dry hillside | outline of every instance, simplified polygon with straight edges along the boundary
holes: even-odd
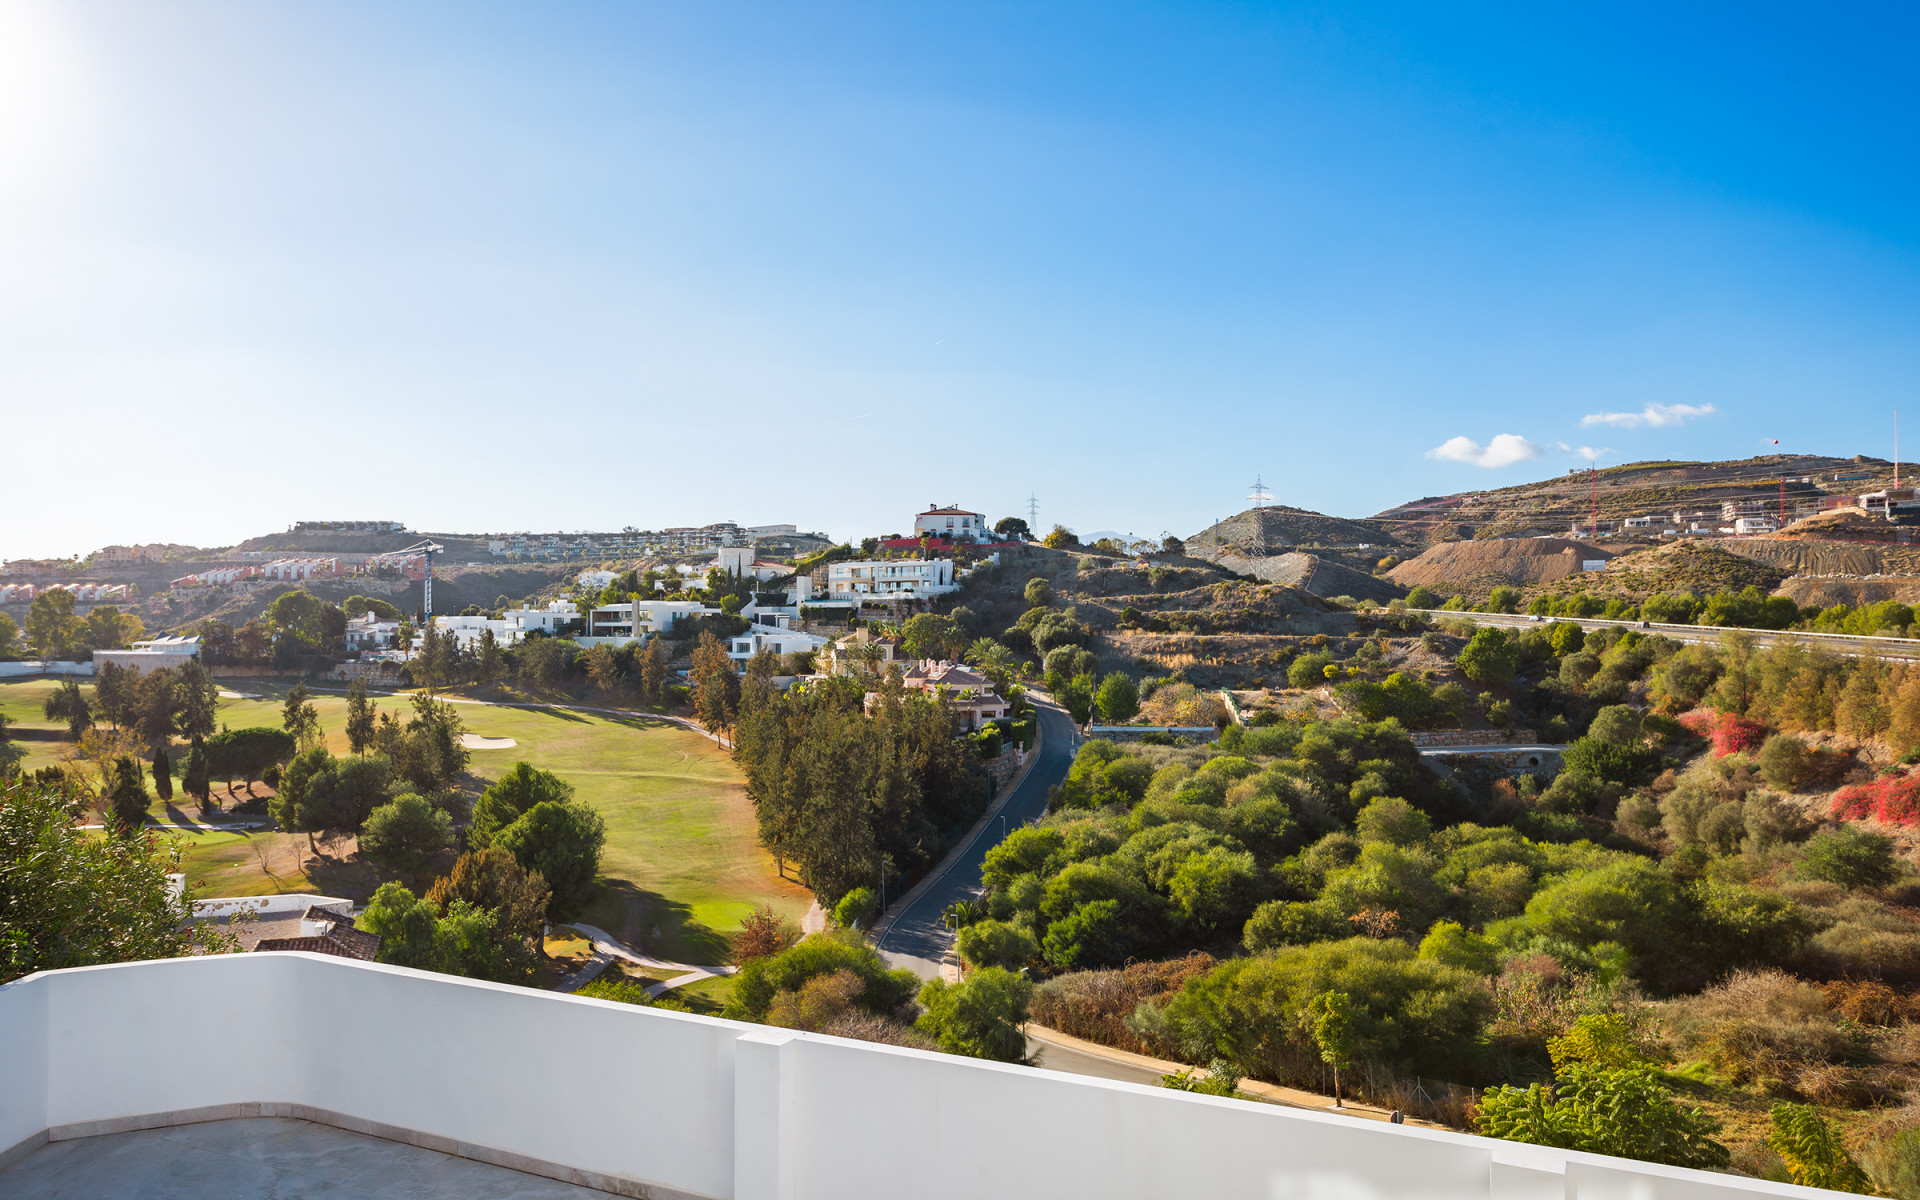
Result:
[[[1452,542],[1436,545],[1387,572],[1390,580],[1404,587],[1423,585],[1438,590],[1483,591],[1500,584],[1523,585],[1549,582],[1583,574],[1583,562],[1612,559],[1612,552],[1587,543],[1555,538],[1521,538],[1497,540]]]
[[[1416,544],[1473,538],[1496,538],[1565,531],[1597,510],[1602,522],[1643,515],[1711,513],[1717,525],[1722,502],[1759,499],[1772,502],[1784,492],[1788,504],[1829,495],[1875,490],[1891,481],[1892,463],[1862,456],[1850,459],[1805,455],[1768,455],[1745,460],[1713,462],[1638,462],[1603,468],[1591,474],[1583,470],[1507,488],[1413,501],[1377,514],[1372,521],[1393,527],[1405,541]],[[1857,479],[1837,479],[1833,476],[1865,476]]]

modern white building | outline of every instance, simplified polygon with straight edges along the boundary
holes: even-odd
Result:
[[[128,649],[93,651],[92,661],[96,671],[108,663],[137,670],[143,675],[160,668],[176,668],[200,656],[200,638],[196,635],[170,635],[133,642]]]
[[[0,1194],[133,1195],[510,1194],[507,1187],[438,1190],[449,1169],[508,1183],[500,1167],[528,1176],[519,1195],[562,1181],[612,1194],[696,1200],[819,1200],[911,1194],[931,1200],[1185,1200],[1189,1197],[1262,1197],[1271,1200],[1832,1200],[1818,1189],[1093,1077],[530,989],[300,951],[202,956],[40,972],[0,988]],[[181,1054],[177,1029],[179,1012],[220,1012],[223,1039],[245,1052]],[[474,1052],[506,1031],[590,1051],[591,1070],[576,1055]]]
[[[781,655],[805,652],[818,652],[828,643],[828,638],[796,630],[757,626],[729,640],[728,656],[742,664],[764,650]]]
[[[433,625],[444,634],[451,632],[459,649],[468,653],[478,652],[486,633],[491,631],[497,643],[503,646],[518,642],[522,631],[507,619],[492,619],[482,616],[435,616]],[[417,634],[413,643],[417,648],[423,639]]]
[[[835,563],[830,566],[828,576],[829,598],[837,600],[924,600],[956,590],[953,561],[945,559],[912,559],[908,560],[877,560]]]
[[[644,640],[650,635],[670,633],[678,621],[690,617],[719,614],[722,610],[697,601],[654,599],[636,603],[632,601],[594,607],[588,615],[584,632],[579,639],[583,645],[599,644],[602,640],[616,644]]]
[[[517,642],[531,632],[553,636],[570,625],[581,622],[578,606],[572,600],[556,599],[542,609],[522,608],[506,610],[502,619],[509,624],[510,641]]]
[[[937,538],[972,541],[981,539],[990,534],[984,515],[950,505],[944,506],[930,504],[927,510],[916,515],[914,523],[915,536],[930,535]]]

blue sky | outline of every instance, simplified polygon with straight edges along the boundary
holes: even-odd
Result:
[[[8,482],[0,557],[77,553],[114,540],[223,544],[303,518],[394,517],[431,530],[569,529],[784,520],[846,536],[897,531],[928,500],[1011,514],[1037,493],[1043,522],[1182,535],[1241,507],[1257,473],[1282,503],[1360,516],[1412,498],[1553,475],[1587,460],[1744,457],[1773,449],[1891,455],[1890,414],[1919,378],[1913,14],[1896,7],[1090,4],[259,4],[0,0],[0,418]]]

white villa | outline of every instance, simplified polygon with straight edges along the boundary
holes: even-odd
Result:
[[[925,600],[957,590],[953,561],[945,559],[909,559],[905,560],[876,560],[835,563],[829,568],[828,581],[829,597],[834,600]]]
[[[400,621],[381,618],[370,611],[359,617],[350,618],[346,623],[345,642],[349,650],[377,649],[391,647],[396,639]]]
[[[962,509],[952,505],[944,506],[930,504],[927,510],[916,515],[914,522],[915,535],[929,535],[941,539],[973,541],[988,537],[991,533],[983,514]]]
[[[729,640],[728,656],[741,664],[764,650],[783,655],[801,652],[817,652],[827,645],[828,638],[796,630],[757,625]]]

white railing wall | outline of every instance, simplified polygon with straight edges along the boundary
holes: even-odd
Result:
[[[910,1195],[938,1200],[1250,1196],[1308,1200],[1733,1200],[1756,1196],[1818,1196],[1807,1189],[831,1038],[304,954],[271,952],[43,972],[0,988],[0,1151],[120,1128],[219,1117],[262,1105],[387,1136],[422,1135],[422,1144],[640,1195],[792,1200]]]

